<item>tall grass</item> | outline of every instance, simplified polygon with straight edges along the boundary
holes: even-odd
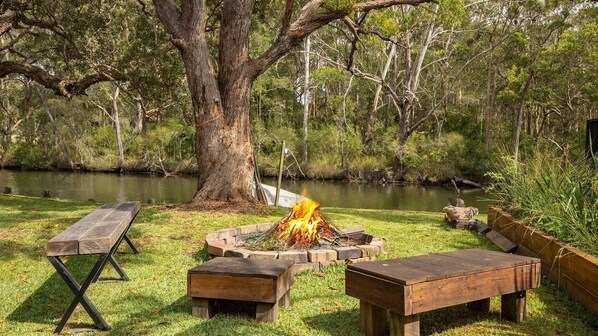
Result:
[[[537,154],[523,162],[517,162],[506,156],[496,161],[494,167],[493,172],[489,174],[494,180],[489,190],[496,195],[501,206],[533,226],[589,253],[598,256],[598,174],[592,172],[587,163],[583,162],[566,162],[554,155],[543,153]]]

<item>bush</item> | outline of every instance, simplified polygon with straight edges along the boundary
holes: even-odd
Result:
[[[50,162],[46,158],[43,151],[39,145],[35,143],[23,142],[19,142],[14,144],[12,148],[12,159],[10,163],[17,166],[21,167],[23,169],[46,169],[50,167]]]
[[[561,159],[555,154],[538,153],[523,162],[515,162],[512,158],[505,156],[495,162],[494,171],[488,175],[494,179],[489,191],[496,195],[499,201],[499,205],[535,227],[548,233],[589,253],[598,256],[598,175],[592,173],[587,162],[568,162]]]
[[[465,145],[463,137],[459,134],[455,133],[447,133],[442,135],[438,138],[429,137],[415,132],[407,141],[407,149],[403,159],[403,163],[406,169],[406,178],[409,180],[421,180],[425,178],[430,178],[443,179],[459,173],[459,169],[464,153]]]

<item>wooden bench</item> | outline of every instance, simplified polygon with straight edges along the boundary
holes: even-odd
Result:
[[[278,319],[278,310],[279,306],[286,308],[290,306],[290,288],[293,282],[293,275],[292,266],[295,261],[285,260],[268,260],[237,258],[217,257],[188,271],[188,294],[192,299],[192,315],[208,319],[214,316],[217,304],[230,304],[223,300],[242,301],[250,303],[250,315],[258,321],[273,322]]]
[[[390,335],[419,335],[419,314],[425,312],[445,307],[466,303],[469,309],[488,312],[490,304],[490,297],[502,295],[502,317],[515,322],[523,321],[526,316],[526,290],[539,287],[540,280],[540,259],[478,249],[469,249],[460,251],[354,264],[349,265],[346,271],[346,294],[360,299],[361,331],[367,335],[386,335],[386,310],[390,310]]]
[[[60,333],[79,302],[93,320],[97,328],[101,330],[110,330],[110,326],[106,322],[97,309],[85,294],[89,286],[98,279],[107,262],[111,263],[123,281],[129,280],[127,276],[113,256],[124,238],[135,254],[137,250],[126,235],[133,221],[140,209],[140,202],[117,203],[105,204],[66,229],[48,241],[47,246],[47,257],[73,293],[75,297],[54,332]],[[78,284],[60,257],[79,255],[98,255],[98,259],[94,266],[82,285]]]

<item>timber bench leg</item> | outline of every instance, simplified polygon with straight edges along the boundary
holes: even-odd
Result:
[[[290,306],[290,288],[280,299],[278,303],[280,307],[285,308],[289,308]]]
[[[200,298],[192,298],[192,316],[199,317],[205,319],[210,319],[214,316],[215,312],[214,305],[214,299]]]
[[[274,322],[278,320],[278,312],[279,306],[278,302],[274,303],[264,303],[258,302],[256,305],[256,311],[255,320],[263,322]]]
[[[404,316],[390,311],[390,336],[420,336],[420,329],[419,314],[412,315],[408,316]]]
[[[490,298],[485,298],[487,299],[484,299],[467,303],[467,308],[472,311],[475,311],[488,313],[490,309]]]
[[[526,291],[521,291],[513,293],[504,295],[501,296],[501,316],[502,318],[516,323],[524,321],[526,318]]]
[[[386,309],[380,307],[363,300],[360,300],[360,327],[361,333],[370,336],[382,336],[386,334]]]

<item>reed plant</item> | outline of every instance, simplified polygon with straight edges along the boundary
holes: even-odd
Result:
[[[507,155],[495,160],[493,170],[489,175],[494,180],[488,190],[496,196],[500,206],[531,225],[589,253],[598,256],[598,174],[592,171],[589,164],[583,161],[577,161],[573,162],[559,158],[556,154],[538,153],[523,161],[517,162]]]

